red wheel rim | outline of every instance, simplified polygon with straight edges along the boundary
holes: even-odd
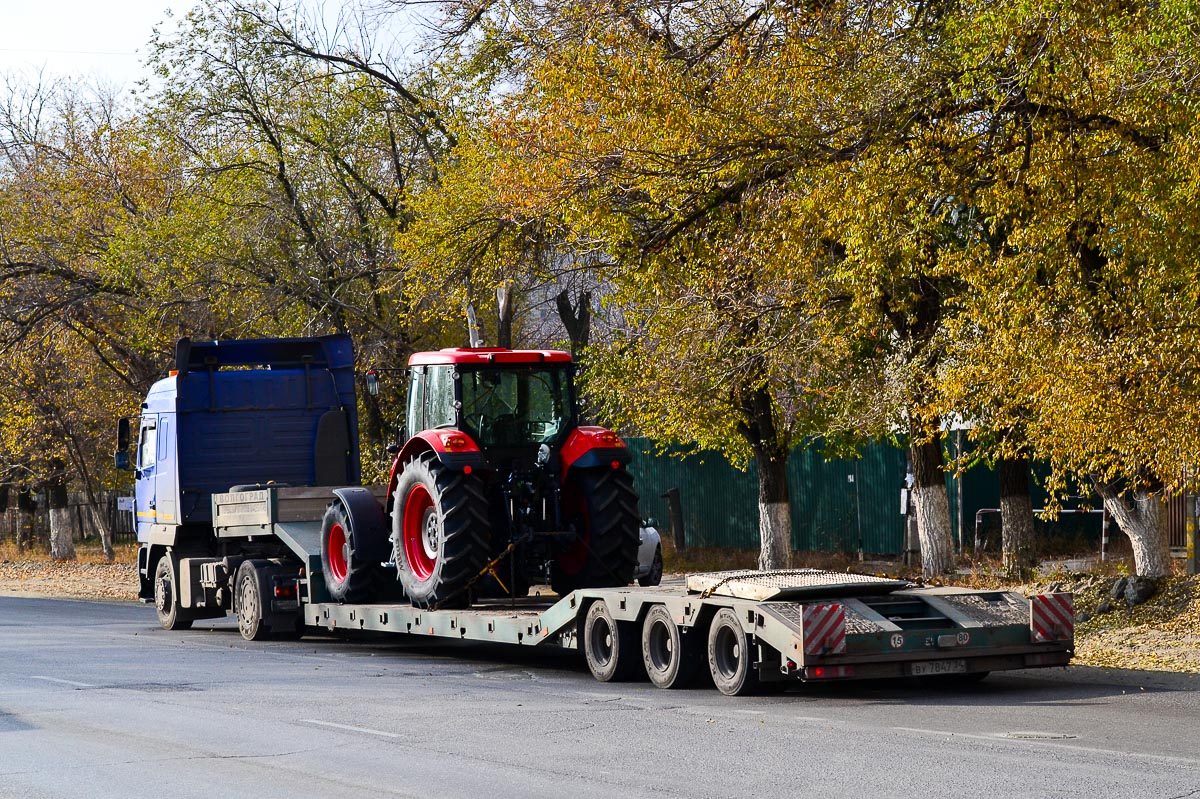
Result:
[[[403,515],[403,530],[404,550],[408,564],[414,576],[421,581],[428,580],[432,575],[436,565],[437,537],[437,520],[432,497],[424,485],[417,484],[411,489],[405,500]]]
[[[588,545],[590,538],[590,526],[587,514],[587,505],[576,483],[568,483],[563,495],[563,507],[564,517],[568,522],[575,521],[580,537],[556,557],[557,563],[562,572],[569,575],[575,575],[582,571],[588,560]]]
[[[340,584],[346,581],[349,572],[346,554],[346,536],[345,531],[341,523],[334,523],[331,528],[328,541],[328,556],[330,573],[336,583]]]

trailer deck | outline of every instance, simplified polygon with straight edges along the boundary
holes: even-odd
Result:
[[[1073,621],[1068,594],[1050,594],[1030,599],[1012,592],[916,587],[897,579],[805,569],[774,572],[742,571],[695,574],[657,586],[575,590],[559,598],[544,587],[530,597],[480,600],[466,609],[418,608],[401,599],[348,605],[329,601],[321,574],[319,517],[337,489],[266,487],[213,496],[213,523],[219,537],[273,536],[284,543],[304,566],[297,582],[298,605],[305,627],[394,633],[449,639],[583,650],[596,677],[609,680],[630,674],[631,648],[655,680],[651,654],[652,629],[671,639],[660,648],[667,658],[703,660],[704,648],[715,676],[720,670],[713,629],[724,629],[728,657],[752,659],[753,685],[765,682],[922,676],[980,676],[995,670],[1066,665],[1073,654]],[[727,693],[745,693],[741,682],[724,686],[719,678],[716,685]],[[674,688],[673,678],[655,684]]]

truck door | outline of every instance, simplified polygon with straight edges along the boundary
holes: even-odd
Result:
[[[177,462],[173,436],[173,432],[175,413],[160,413],[157,418],[157,435],[156,464],[154,468],[154,499],[155,521],[160,524],[178,524],[183,520],[177,517],[179,510],[176,506],[177,488]]]
[[[157,521],[156,508],[156,479],[158,432],[157,415],[142,415],[139,433],[135,474],[135,496],[138,539],[142,541],[148,540],[150,526]]]

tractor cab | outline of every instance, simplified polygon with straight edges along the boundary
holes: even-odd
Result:
[[[556,453],[576,424],[576,407],[572,378],[575,367],[567,353],[552,351],[519,351],[488,349],[459,349],[414,355],[410,363],[410,388],[406,426],[411,432],[454,428],[466,434],[494,468],[531,467],[543,446]]]

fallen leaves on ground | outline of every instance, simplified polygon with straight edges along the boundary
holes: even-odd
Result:
[[[97,564],[65,562],[0,560],[0,594],[45,596],[88,599],[137,600],[138,581],[136,567],[127,563]]]

